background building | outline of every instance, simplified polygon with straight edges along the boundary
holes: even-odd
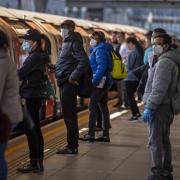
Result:
[[[12,0],[0,0],[0,5],[2,6],[28,10],[42,12],[67,16],[98,21],[117,23],[132,25],[143,27],[149,29],[153,29],[157,27],[161,27],[166,29],[169,33],[175,34],[180,37],[180,31],[179,33],[180,25],[180,0],[174,0],[176,1],[168,0],[110,0],[112,1],[106,0]]]

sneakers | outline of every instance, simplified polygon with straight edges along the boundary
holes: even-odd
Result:
[[[132,121],[137,121],[138,119],[138,117],[137,116],[133,116],[129,119],[127,120]]]
[[[74,148],[72,149],[67,146],[64,147],[59,149],[57,149],[56,154],[78,154],[78,148]]]
[[[83,137],[79,138],[79,140],[84,141],[94,142],[95,140],[96,139],[92,136],[88,134],[85,134]]]
[[[109,136],[101,136],[97,138],[96,137],[95,141],[100,142],[110,142],[110,140]]]
[[[35,164],[30,163],[26,165],[25,165],[22,167],[16,169],[18,172],[23,173],[28,173],[32,172],[35,173],[39,173],[44,171],[43,165],[41,165],[37,160],[36,164],[34,163]]]
[[[173,180],[173,175],[171,174],[167,175],[162,176],[165,178],[162,180]]]
[[[160,175],[152,175],[148,176],[146,180],[167,180],[165,179],[164,178],[164,177]]]

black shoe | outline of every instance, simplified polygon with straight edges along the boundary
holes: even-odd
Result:
[[[21,173],[30,173],[32,172],[37,173],[45,171],[44,170],[44,168],[37,165],[32,165],[31,163],[26,165],[25,165],[22,167],[21,168],[17,168],[17,171]]]
[[[70,148],[67,146],[64,147],[59,149],[57,149],[56,154],[78,154],[78,148]]]
[[[162,176],[165,178],[162,180],[173,180],[173,175],[171,174],[167,175]]]
[[[129,119],[127,120],[132,121],[133,121],[133,122],[138,120],[138,117],[137,116],[133,116]]]
[[[137,114],[136,115],[137,118],[141,117],[141,114],[139,113]]]
[[[94,142],[95,140],[94,136],[88,135],[90,134],[85,134],[84,136],[79,138],[79,140],[84,141]]]
[[[148,176],[146,180],[165,180],[163,176],[159,175],[152,175]]]
[[[102,136],[97,138],[96,137],[95,141],[100,142],[110,142],[110,140],[109,136]]]

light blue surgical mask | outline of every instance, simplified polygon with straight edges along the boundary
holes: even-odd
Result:
[[[32,47],[29,42],[25,41],[24,40],[21,47],[24,51],[29,52],[32,50]]]

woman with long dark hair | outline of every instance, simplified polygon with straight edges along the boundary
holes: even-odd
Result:
[[[132,114],[132,118],[131,116],[130,120],[138,120],[138,117],[140,117],[140,113],[138,108],[137,103],[135,99],[135,94],[138,84],[138,78],[134,75],[133,70],[142,65],[143,63],[143,56],[144,52],[142,47],[135,37],[128,37],[126,40],[127,47],[132,51],[129,53],[127,61],[125,63],[127,72],[127,76],[125,80],[125,85],[128,99]]]

